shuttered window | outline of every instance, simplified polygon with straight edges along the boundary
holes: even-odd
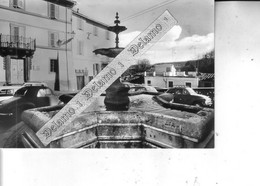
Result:
[[[25,5],[24,7],[24,0],[10,0],[10,6],[14,8],[24,9]]]
[[[83,41],[78,41],[77,49],[78,55],[83,55],[83,47],[84,49]]]
[[[93,75],[96,76],[99,72],[99,64],[95,63],[97,64],[93,64]]]
[[[19,27],[13,27],[14,35],[13,34],[14,38],[14,42],[18,42],[19,40]]]
[[[56,71],[55,67],[55,63],[57,63],[57,59],[50,59],[50,72],[56,72],[55,69]]]
[[[11,35],[10,39],[12,43],[15,43],[15,47],[16,46],[18,47],[17,43],[19,43],[19,47],[25,47],[23,46],[24,40],[23,40],[25,37],[25,26],[16,25],[14,24],[10,24],[10,35]]]
[[[49,3],[48,6],[48,16],[52,19],[58,19],[59,17],[59,6],[51,3]]]
[[[95,26],[93,26],[93,30],[94,36],[98,36],[98,28]]]
[[[50,18],[55,18],[55,5],[54,4],[50,4]]]
[[[79,30],[83,30],[83,22],[81,18],[78,18],[77,21],[78,28]]]
[[[54,32],[49,32],[49,46],[52,47],[58,47],[57,43],[58,39],[58,33]]]

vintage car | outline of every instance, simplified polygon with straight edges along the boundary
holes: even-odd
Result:
[[[47,87],[48,86],[47,83],[35,81],[27,81],[29,82],[24,82],[22,86],[46,86]]]
[[[1,101],[0,102],[0,117],[8,117],[16,120],[17,121],[15,122],[20,121],[20,116],[23,111],[32,108],[56,105],[59,103],[59,99],[54,95],[52,90],[49,88],[45,86],[26,86],[17,90],[13,96],[9,99]]]
[[[200,94],[196,93],[192,88],[188,87],[172,87],[174,88],[169,88],[169,90],[159,96],[160,98],[164,99],[164,100],[172,103],[176,103],[189,105],[204,106],[210,106],[212,105],[212,101],[210,97]]]
[[[214,148],[214,110],[212,109],[188,105],[169,103],[159,98],[157,92],[145,86],[139,85],[129,85],[128,89],[129,103],[128,110],[107,110],[104,100],[106,96],[100,96],[70,123],[65,128],[59,136],[47,146],[44,146],[36,134],[43,126],[65,106],[64,104],[48,107],[29,109],[23,112],[22,117],[22,121],[15,125],[8,133],[8,137],[5,138],[3,147],[13,148],[15,147],[38,148]],[[60,98],[64,103],[68,103],[75,95],[75,92],[70,94],[63,94]]]
[[[129,88],[128,92],[128,96],[133,96],[141,94],[158,95],[159,93],[155,88],[151,86],[147,86],[139,84],[126,83],[122,83]],[[78,92],[73,92],[75,93],[63,94],[59,96],[60,101],[64,103],[68,103]],[[106,92],[103,92],[101,95],[101,97],[105,97],[106,96]]]
[[[0,86],[0,101],[2,101],[10,98],[13,97],[13,96],[18,89],[22,87],[20,86]]]

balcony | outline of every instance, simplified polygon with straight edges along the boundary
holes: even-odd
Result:
[[[3,57],[8,55],[17,57],[18,58],[29,57],[33,56],[34,53],[36,49],[36,39],[21,37],[23,36],[5,35],[0,34],[0,56],[2,56]]]

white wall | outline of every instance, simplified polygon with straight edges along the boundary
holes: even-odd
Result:
[[[75,90],[76,85],[75,74],[73,63],[72,52],[72,46],[71,42],[67,44],[67,54],[65,53],[65,44],[59,48],[53,48],[49,46],[49,32],[57,32],[59,35],[59,39],[63,40],[71,38],[71,34],[68,34],[66,39],[66,25],[64,21],[65,19],[65,8],[60,6],[59,11],[59,20],[52,20],[47,17],[47,2],[40,0],[26,0],[25,13],[21,13],[15,9],[11,8],[6,8],[0,7],[0,33],[6,35],[10,35],[10,24],[14,24],[26,27],[25,28],[25,37],[30,37],[36,40],[36,50],[34,55],[32,59],[32,67],[30,79],[32,81],[42,81],[47,83],[52,88],[54,88],[54,75],[56,74],[50,72],[50,59],[57,59],[57,53],[59,53],[60,83],[61,90],[68,90],[68,84],[70,90]],[[67,27],[67,32],[70,33],[72,32],[72,24],[68,22]],[[66,12],[69,14],[68,19],[71,23],[71,9]],[[5,5],[9,7],[9,0],[7,5],[6,2],[0,1],[1,5]],[[5,76],[0,75],[0,82],[5,80]],[[3,69],[0,69],[0,73],[3,74],[5,73]]]
[[[148,85],[147,81],[151,81],[151,86],[156,86],[164,88],[169,88],[168,86],[170,81],[174,82],[173,83],[173,86],[183,85],[185,86],[187,82],[191,83],[191,87],[195,88],[199,87],[198,86],[199,79],[197,78],[179,77],[174,77],[166,76],[168,77],[158,76],[146,76],[145,79],[145,85]]]
[[[36,15],[47,17],[48,15],[48,2],[47,2],[43,0],[24,0],[25,6],[25,11]],[[61,6],[55,5],[59,7],[59,15],[58,20],[66,21],[66,16],[65,11],[66,13],[66,8]],[[7,7],[9,7],[9,0],[0,0],[0,5]],[[67,11],[67,16],[68,14],[67,21],[71,22],[71,15],[70,11]],[[10,7],[11,9],[13,8],[11,7]]]
[[[76,33],[74,39],[72,43],[73,44],[72,49],[74,64],[74,68],[77,70],[82,70],[87,71],[88,76],[85,76],[85,83],[86,85],[89,81],[89,76],[93,76],[93,64],[97,63],[101,66],[102,61],[107,63],[111,61],[112,59],[102,55],[96,55],[92,52],[96,49],[101,48],[106,48],[113,47],[115,46],[114,41],[114,34],[110,32],[110,38],[108,41],[106,38],[106,30],[102,28],[97,26],[98,28],[98,37],[93,34],[94,25],[91,24],[82,19],[83,23],[83,29],[79,31],[77,23],[79,18],[77,16],[73,15],[72,16],[72,27],[74,32]],[[78,41],[83,41],[84,45],[83,51],[83,55],[78,55],[78,51],[77,50],[78,46]]]

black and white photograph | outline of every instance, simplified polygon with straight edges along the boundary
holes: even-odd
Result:
[[[259,53],[260,41],[260,3],[256,1],[171,0],[94,0],[0,0],[0,185],[53,186],[119,185],[130,186],[202,186],[259,185],[258,172],[260,151],[258,150],[259,132],[259,82],[260,57]]]
[[[5,148],[214,148],[214,2],[206,0],[195,2],[191,0],[181,1],[177,0],[157,1],[153,0],[131,1],[124,0],[116,2],[115,1],[27,0],[10,1],[2,0],[1,5],[1,34],[0,65],[1,101],[0,105],[1,135],[1,146]]]

